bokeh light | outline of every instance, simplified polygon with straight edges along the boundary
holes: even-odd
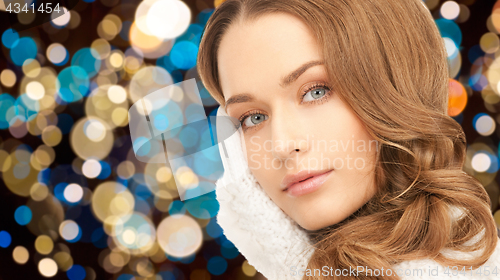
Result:
[[[16,263],[22,265],[26,263],[29,259],[29,253],[27,249],[25,247],[21,246],[18,246],[14,248],[12,255],[13,258]]]
[[[26,225],[31,222],[32,216],[32,212],[30,208],[24,205],[17,208],[14,214],[16,222],[20,225]]]
[[[43,258],[45,259],[41,259],[38,264],[38,268],[40,272],[41,275],[45,277],[53,277],[57,272],[57,268],[58,270],[57,264],[53,259],[49,258]]]
[[[77,184],[73,183],[74,184],[69,184],[64,190],[64,196],[66,199],[66,200],[70,202],[75,203],[81,200],[83,196],[83,191],[82,187]]]
[[[75,222],[71,220],[66,220],[61,223],[59,227],[59,233],[62,238],[71,243],[76,242],[80,239],[81,235],[81,230],[78,224]]]
[[[186,257],[196,252],[200,248],[202,241],[202,232],[198,223],[192,218],[186,215],[178,214],[173,214],[164,219],[158,226],[157,232],[158,236],[157,236],[159,244],[164,251],[169,255],[179,258]]]
[[[45,235],[39,235],[35,241],[35,248],[37,252],[43,255],[47,255],[51,253],[54,247],[54,245],[53,241],[49,236]]]
[[[12,238],[10,234],[6,231],[2,230],[1,232],[0,230],[0,247],[5,248],[9,247],[12,241]]]

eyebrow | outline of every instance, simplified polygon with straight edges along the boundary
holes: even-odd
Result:
[[[282,78],[280,84],[283,89],[295,81],[306,71],[310,68],[317,65],[322,65],[325,63],[319,60],[310,61],[305,63],[298,68]],[[253,96],[249,94],[239,94],[231,97],[227,100],[225,105],[226,111],[230,104],[250,102],[255,100]]]

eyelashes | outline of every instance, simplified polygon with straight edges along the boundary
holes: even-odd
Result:
[[[318,82],[304,89],[301,96],[302,101],[306,95],[310,92],[317,89],[325,89],[326,91],[322,97],[315,99],[311,101],[301,102],[301,104],[320,104],[326,102],[330,97],[332,93],[331,89],[327,84],[322,82]],[[262,122],[258,124],[250,126],[246,126],[245,123],[248,117],[255,115],[261,115],[265,116],[265,120],[269,119],[265,114],[265,113],[259,110],[253,110],[246,113],[239,117],[239,120],[243,130],[245,133],[245,131],[254,129],[259,126]]]
[[[303,99],[306,94],[313,90],[324,88],[322,89],[326,89],[326,91],[325,95],[312,101],[308,101],[307,103],[322,103],[327,100],[326,99],[331,92],[330,93],[330,89],[328,85],[321,83],[317,83],[307,88],[303,91],[302,98]],[[323,97],[326,96],[328,96],[327,97]]]

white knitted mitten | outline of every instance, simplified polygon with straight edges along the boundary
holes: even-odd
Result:
[[[298,224],[281,210],[270,198],[256,180],[249,168],[246,156],[245,144],[242,130],[240,125],[238,131],[223,141],[229,157],[226,157],[222,143],[219,143],[219,149],[224,168],[224,174],[216,183],[216,198],[220,204],[220,208],[216,218],[218,223],[222,228],[225,235],[236,247],[252,266],[270,280],[276,280],[301,279],[299,269],[305,269],[314,250],[306,233]],[[224,107],[220,106],[217,112],[217,116],[228,116]],[[225,128],[219,125],[219,118],[217,118],[217,135],[221,135],[218,130]]]

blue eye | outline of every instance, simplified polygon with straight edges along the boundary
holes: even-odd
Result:
[[[309,102],[307,101],[312,101],[320,98],[326,95],[327,91],[325,88],[319,87],[318,88],[314,88],[314,89],[307,92],[306,93],[304,96],[307,96],[309,92],[310,93],[312,94],[308,95],[312,97],[312,99],[308,100],[306,100],[307,97],[304,98],[304,101]]]
[[[261,113],[256,113],[254,114],[249,114],[243,117],[240,121],[241,122],[243,127],[245,128],[254,126],[255,125],[257,125],[268,118],[267,116]],[[254,125],[250,125],[253,124],[255,124]]]

